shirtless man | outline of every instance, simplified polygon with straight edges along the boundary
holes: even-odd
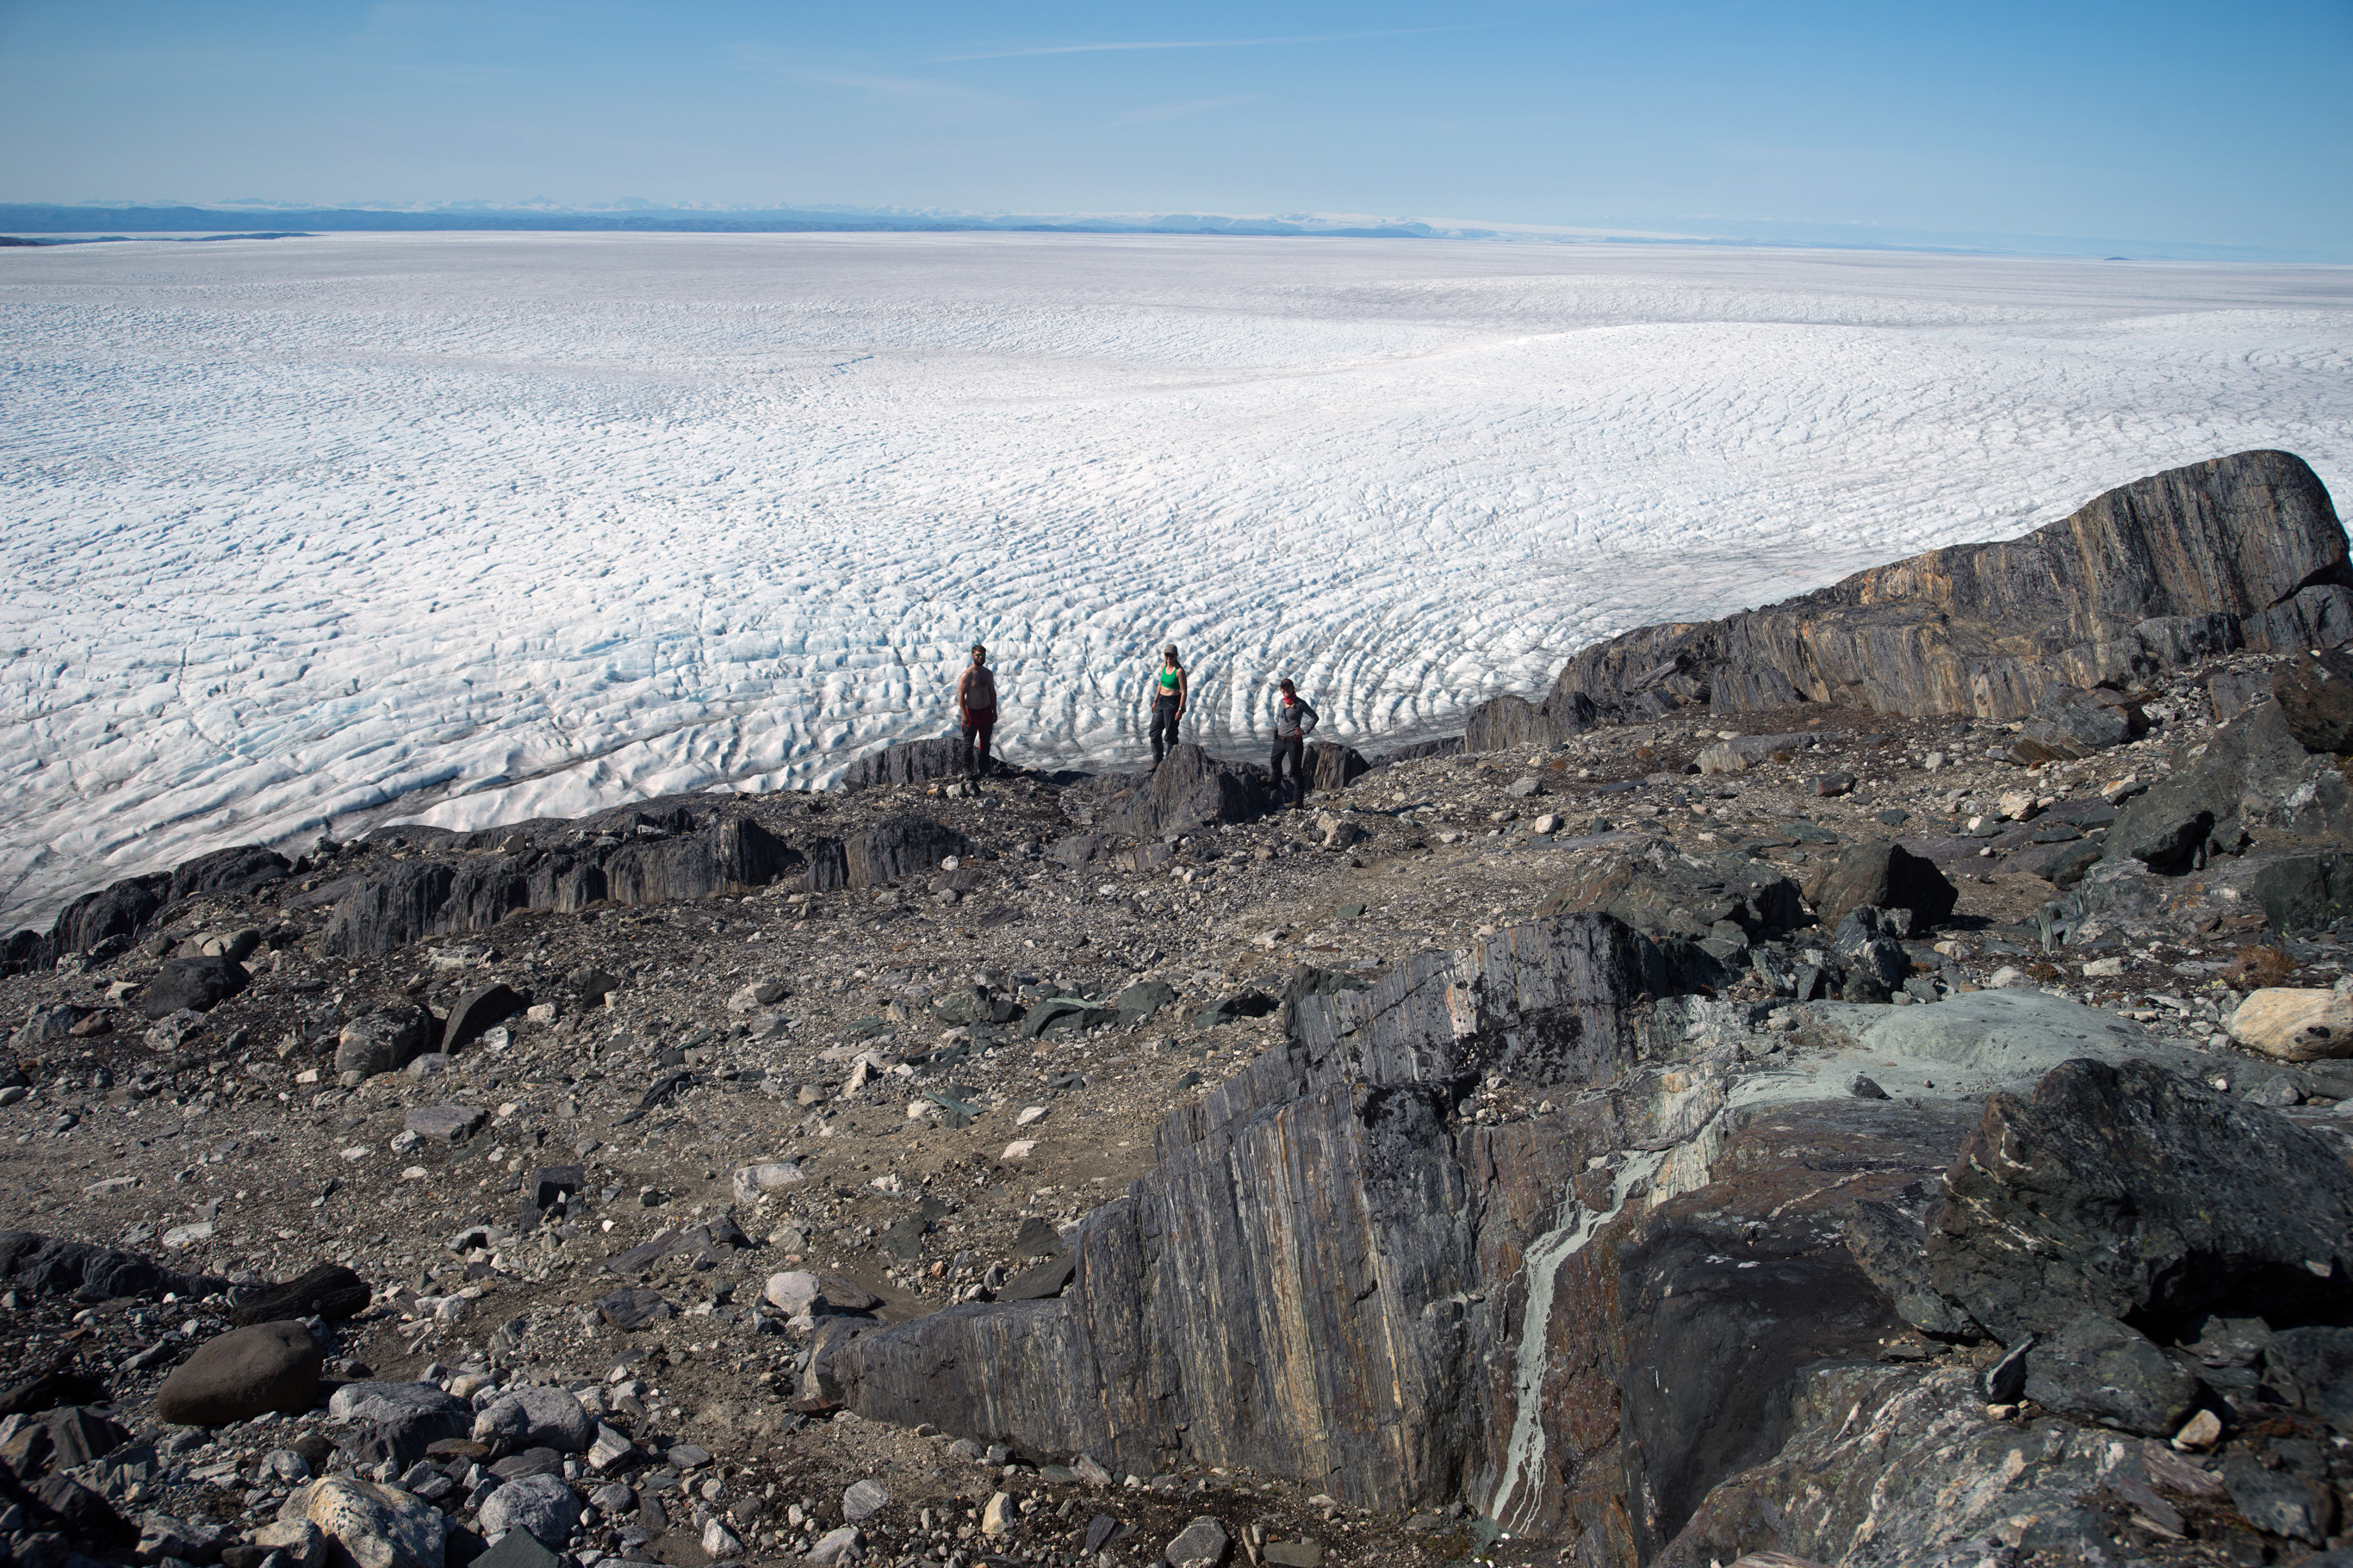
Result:
[[[991,735],[997,717],[997,698],[993,674],[986,665],[987,650],[983,645],[973,645],[970,665],[961,673],[955,689],[963,742],[963,769],[969,777],[978,777],[989,773]]]

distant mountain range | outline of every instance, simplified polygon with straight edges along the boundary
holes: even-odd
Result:
[[[982,214],[939,210],[827,205],[670,205],[628,198],[607,205],[568,208],[551,202],[354,205],[331,207],[258,200],[207,205],[163,202],[0,203],[0,236],[281,237],[292,232],[475,231],[734,233],[850,232],[993,232],[1334,237],[1842,249],[2139,259],[2329,262],[2327,255],[2247,247],[2003,232],[1962,233],[1898,228],[1866,223],[1832,224],[1714,217],[1672,229],[1633,226],[1575,226],[1344,214]]]
[[[1405,220],[1240,216],[1184,214],[1129,216],[990,216],[828,208],[683,208],[629,203],[608,208],[584,210],[534,206],[308,207],[269,204],[232,206],[0,204],[0,231],[16,234],[248,231],[265,220],[274,228],[315,231],[451,231],[489,230],[719,233],[804,232],[1061,232],[1122,234],[1205,234],[1391,238],[1485,237]]]

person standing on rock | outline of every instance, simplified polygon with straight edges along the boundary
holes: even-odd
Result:
[[[991,767],[990,750],[992,731],[997,718],[997,699],[993,674],[986,665],[987,650],[983,645],[973,645],[970,662],[960,676],[956,688],[963,746],[962,764],[967,776],[976,778],[988,773]]]
[[[1162,665],[1147,683],[1147,696],[1155,770],[1160,765],[1166,749],[1173,749],[1177,743],[1178,724],[1188,699],[1187,678],[1176,644],[1164,647]]]
[[[1292,803],[1295,808],[1303,809],[1307,793],[1307,782],[1303,766],[1304,740],[1318,723],[1318,715],[1312,706],[1297,694],[1293,681],[1286,678],[1280,682],[1280,696],[1275,711],[1274,745],[1271,766],[1277,800],[1282,798],[1284,764],[1287,758],[1297,796]]]

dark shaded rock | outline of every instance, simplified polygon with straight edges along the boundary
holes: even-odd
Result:
[[[1309,788],[1317,791],[1335,791],[1344,789],[1356,779],[1370,770],[1370,763],[1354,749],[1337,742],[1315,741],[1305,746],[1304,760]]]
[[[1930,1282],[1926,1251],[1926,1228],[1922,1221],[1891,1203],[1865,1202],[1855,1205],[1843,1228],[1844,1242],[1873,1283],[1885,1292],[1903,1319],[1926,1333],[1947,1339],[1973,1338],[1979,1331],[1965,1311],[1937,1294]]]
[[[889,818],[846,844],[849,885],[854,888],[878,888],[936,871],[944,858],[970,856],[973,847],[961,833],[928,818],[903,815]]]
[[[979,985],[966,985],[944,992],[932,999],[928,1010],[934,1019],[950,1025],[1000,1024],[1010,1022],[1019,1011],[1018,1004],[1008,997],[997,995]]]
[[[2215,854],[2236,852],[2254,836],[2269,843],[2322,839],[2340,847],[2353,834],[2353,789],[2330,756],[2314,756],[2290,732],[2281,703],[2263,703],[2240,720],[2221,728],[2179,757],[2174,774],[2126,804],[2108,835],[2105,859],[2137,858],[2160,873],[2176,874],[2202,866]]]
[[[107,1548],[129,1544],[136,1539],[136,1531],[125,1521],[103,1495],[64,1473],[52,1473],[29,1488],[31,1494],[52,1513],[77,1544]]]
[[[1028,1260],[1039,1260],[1064,1256],[1066,1250],[1057,1226],[1042,1217],[1034,1215],[1025,1221],[1017,1235],[1014,1249],[1016,1256]]]
[[[228,1314],[231,1323],[245,1326],[318,1315],[329,1321],[344,1321],[365,1310],[373,1297],[369,1285],[350,1268],[340,1264],[322,1264],[291,1280],[264,1287],[237,1303]]]
[[[619,977],[601,969],[590,967],[576,971],[566,976],[565,984],[576,1005],[586,1007],[601,1005],[606,997],[623,989],[623,982]]]
[[[2170,470],[2100,495],[2071,517],[2010,542],[1948,547],[1855,574],[1826,589],[1718,621],[1644,627],[1583,650],[1562,669],[1543,702],[1496,745],[1556,736],[1590,711],[1615,718],[1650,715],[1676,701],[1706,703],[1719,713],[1779,709],[1800,700],[1915,715],[1957,711],[2005,721],[2026,715],[2048,690],[2143,675],[2240,647],[2275,652],[2341,643],[2353,629],[2353,581],[2343,529],[2319,479],[2290,454],[2255,450]]]
[[[2209,679],[2208,688],[2215,721],[2221,724],[2236,719],[2257,702],[2271,700],[2274,679],[2269,670],[2217,672]]]
[[[216,851],[178,866],[171,875],[166,900],[174,905],[202,896],[252,893],[285,879],[292,870],[291,863],[277,853],[257,846],[242,846]]]
[[[517,1222],[520,1234],[529,1234],[538,1227],[543,1215],[559,1203],[586,1189],[587,1180],[585,1167],[578,1163],[538,1168],[521,1184]]]
[[[331,912],[322,935],[323,946],[331,953],[358,957],[389,952],[444,927],[437,922],[448,902],[457,874],[451,866],[438,862],[409,861],[394,864],[384,876],[368,879],[343,895]]]
[[[309,1410],[324,1359],[318,1344],[299,1322],[272,1322],[231,1330],[202,1345],[167,1376],[155,1394],[157,1417],[174,1425],[212,1426],[246,1420],[268,1411],[299,1414]]]
[[[1095,858],[1111,841],[1105,836],[1088,833],[1063,836],[1046,848],[1046,857],[1073,870],[1082,868]]]
[[[1009,1279],[996,1293],[998,1302],[1015,1302],[1047,1300],[1060,1296],[1075,1274],[1076,1259],[1067,1255],[1048,1259]]]
[[[1193,1020],[1192,1027],[1201,1030],[1215,1028],[1241,1019],[1263,1017],[1277,1012],[1280,1005],[1277,999],[1255,989],[1246,989],[1222,998],[1198,1012]]]
[[[634,1330],[675,1315],[675,1310],[655,1289],[640,1287],[631,1287],[612,1292],[597,1300],[596,1306],[602,1319],[613,1327],[626,1331]]]
[[[1377,769],[1396,763],[1442,756],[1460,755],[1465,751],[1463,737],[1454,736],[1403,745],[1380,755],[1371,764]]]
[[[2288,731],[2308,750],[2339,754],[2353,753],[2353,654],[2341,647],[2328,650],[2299,649],[2286,668],[2275,674],[2274,696]]]
[[[630,813],[653,837],[634,836],[616,845],[586,845],[544,858],[404,861],[352,887],[338,900],[323,931],[323,945],[330,953],[362,956],[388,952],[428,935],[485,930],[518,909],[575,910],[604,899],[623,905],[736,893],[808,875],[811,864],[804,856],[749,818],[726,817],[690,833],[692,816],[682,807],[670,814]],[[615,822],[616,830],[634,832],[634,826]],[[591,830],[605,817],[582,824]]]
[[[173,1293],[197,1298],[222,1288],[222,1282],[168,1269],[137,1255],[23,1231],[0,1231],[0,1279],[14,1288],[42,1295],[68,1294],[87,1301]]]
[[[1091,1029],[1120,1021],[1120,1014],[1113,1008],[1101,1006],[1073,996],[1054,996],[1042,999],[1029,1006],[1017,1032],[1019,1038],[1035,1039],[1050,1031]]]
[[[2200,1380],[2142,1334],[2104,1315],[2086,1311],[2072,1320],[2056,1334],[2039,1342],[2028,1356],[2024,1396],[2048,1408],[2146,1436],[2170,1436],[2193,1410],[2200,1392]]]
[[[49,1411],[37,1421],[23,1426],[0,1449],[0,1460],[21,1479],[29,1479],[51,1470],[72,1469],[109,1455],[130,1440],[131,1432],[101,1413],[78,1405],[68,1405]]]
[[[1157,840],[1171,833],[1188,833],[1206,826],[1255,820],[1274,805],[1265,773],[1255,767],[1221,762],[1189,742],[1171,749],[1158,768],[1148,773],[1098,775],[1062,792],[1061,809],[1082,826],[1145,840]]]
[[[2286,1468],[2268,1469],[2252,1454],[2242,1451],[2225,1455],[2221,1472],[2233,1505],[2247,1521],[2263,1533],[2292,1538],[2317,1545],[2326,1539],[2335,1520],[2334,1500],[2327,1486]]]
[[[452,1053],[498,1024],[523,1011],[529,1005],[527,998],[499,981],[466,991],[451,1006],[440,1037],[439,1048],[444,1053]]]
[[[1594,705],[1578,692],[1558,703],[1539,707],[1516,695],[1504,694],[1475,706],[1471,714],[1458,749],[1472,752],[1548,746],[1598,723],[1599,715]]]
[[[2098,695],[2072,687],[2053,687],[2038,700],[2008,752],[2009,761],[2026,765],[2080,759],[2124,743],[2147,731],[2147,721],[2137,707],[2102,702]]]
[[[1123,1022],[1133,1023],[1144,1021],[1179,999],[1175,988],[1161,981],[1145,980],[1134,983],[1121,990],[1113,1000]]]
[[[1351,972],[1329,970],[1303,963],[1294,967],[1286,978],[1278,1010],[1278,1022],[1285,1036],[1296,1032],[1299,1005],[1310,997],[1333,995],[1340,992],[1369,988],[1371,978]]]
[[[2251,879],[2249,893],[2264,912],[2271,930],[2283,934],[2295,935],[2323,930],[2353,914],[2353,853],[2313,854],[2270,857]]]
[[[1947,1173],[1947,1199],[1930,1232],[1928,1249],[1934,1289],[1962,1306],[2006,1344],[2025,1332],[2053,1335],[2085,1311],[2158,1324],[2242,1307],[2275,1321],[2306,1321],[2352,1305],[2353,1176],[2319,1137],[2274,1114],[2141,1060],[2113,1067],[2084,1058],[2052,1069],[2025,1099],[1997,1092]]]
[[[940,779],[963,777],[965,771],[961,740],[956,738],[936,738],[893,744],[853,763],[843,778],[849,787],[929,783]]]
[[[103,1399],[106,1386],[97,1375],[76,1369],[69,1355],[43,1368],[16,1369],[0,1387],[0,1416],[33,1414],[79,1402]]]
[[[1797,883],[1769,865],[1737,855],[1725,856],[1698,867],[1654,844],[1597,858],[1539,906],[1540,916],[1593,910],[1609,914],[1649,934],[1697,941],[1711,937],[1718,921],[1733,921],[1751,942],[1779,936],[1806,921]],[[1702,977],[1692,984],[1719,984],[1719,977]]]
[[[183,1009],[206,1012],[243,991],[251,980],[248,972],[240,964],[226,957],[199,957],[169,960],[142,990],[137,1003],[143,1016],[157,1020]]]
[[[2353,1436],[2353,1329],[2330,1326],[2310,1326],[2271,1333],[2261,1348],[2265,1380],[2293,1405],[2324,1420],[2337,1434]]]
[[[340,1033],[334,1060],[336,1070],[371,1076],[398,1070],[423,1049],[432,1034],[432,1018],[425,1008],[412,1004],[384,1007],[347,1024]]]
[[[1915,855],[1890,841],[1870,841],[1849,846],[1822,860],[1808,878],[1805,892],[1821,923],[1835,930],[1859,906],[1911,911],[1910,931],[1925,931],[1949,920],[1958,900],[1958,890],[1932,861]]]

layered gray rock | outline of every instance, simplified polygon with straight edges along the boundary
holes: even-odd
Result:
[[[1854,574],[1824,590],[1717,621],[1646,626],[1583,650],[1562,669],[1541,703],[1501,698],[1473,712],[1467,742],[1475,750],[1551,741],[1606,718],[1648,717],[1688,702],[1728,714],[1780,708],[1801,700],[1915,715],[1957,711],[2000,721],[2023,717],[2055,689],[2091,687],[2242,647],[2272,652],[2338,646],[2353,634],[2353,579],[2344,532],[2325,488],[2302,459],[2280,451],[2251,451],[2169,470],[2105,493],[2068,518],[2010,542],[1953,546]]]
[[[927,783],[943,778],[962,777],[965,772],[964,746],[960,738],[934,738],[892,744],[850,764],[843,782],[851,787]]]

